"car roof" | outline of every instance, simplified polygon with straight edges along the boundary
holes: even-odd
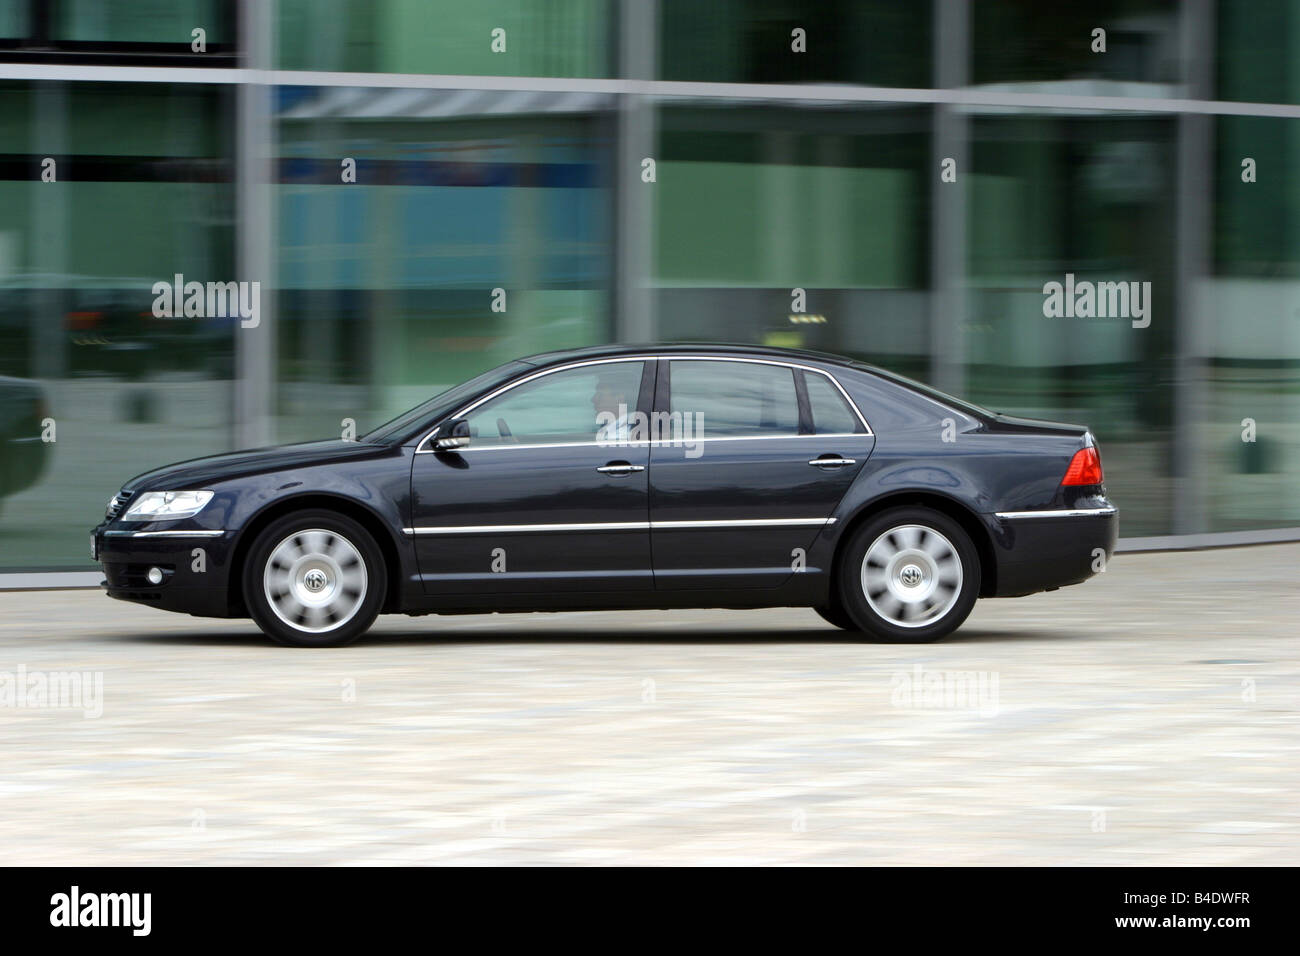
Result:
[[[619,343],[545,352],[519,359],[520,363],[540,368],[577,360],[643,356],[647,354],[670,356],[675,354],[733,356],[773,359],[786,362],[799,361],[867,373],[895,387],[957,409],[975,417],[986,418],[995,413],[890,370],[842,355],[811,350],[785,348],[752,344],[705,342],[674,342],[670,343]]]
[[[620,343],[546,352],[521,358],[521,362],[540,367],[573,360],[642,355],[649,353],[660,355],[687,354],[709,354],[810,361],[849,367],[866,368],[863,364],[844,356],[808,350],[783,348],[749,344],[706,342],[675,342],[671,343]]]

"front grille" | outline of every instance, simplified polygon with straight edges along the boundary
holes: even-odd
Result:
[[[121,491],[110,500],[106,512],[106,518],[111,520],[121,513],[133,496],[134,492],[126,491]]]

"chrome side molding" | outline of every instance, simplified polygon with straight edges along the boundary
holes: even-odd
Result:
[[[1093,509],[1070,509],[1000,512],[995,513],[996,517],[1003,519],[1048,518],[1058,518],[1111,515],[1117,513],[1118,509],[1112,506]]]
[[[657,521],[535,524],[403,527],[402,532],[409,536],[426,535],[551,532],[647,530],[679,530],[736,527],[827,526],[835,523],[837,518],[825,518],[733,519],[685,521]]]
[[[102,533],[106,536],[140,538],[153,537],[217,537],[226,533],[224,529],[215,530],[172,530],[138,531],[109,530]]]

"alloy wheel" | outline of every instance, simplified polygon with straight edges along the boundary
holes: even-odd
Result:
[[[342,626],[355,616],[366,596],[367,578],[365,561],[355,545],[336,531],[314,528],[294,532],[279,542],[269,555],[264,568],[263,585],[267,602],[274,613],[283,623],[296,630],[311,633],[324,633]]]
[[[862,591],[873,611],[890,624],[904,628],[921,628],[941,620],[957,602],[962,590],[963,576],[962,562],[956,549],[946,536],[933,528],[917,524],[906,524],[888,529],[878,536],[864,554],[860,575]]]

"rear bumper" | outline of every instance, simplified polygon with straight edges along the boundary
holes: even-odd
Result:
[[[1118,535],[1118,508],[1108,502],[1085,507],[1056,510],[1005,512],[984,516],[993,544],[996,567],[995,586],[991,596],[1010,597],[1079,583],[1104,570],[1114,552]]]

